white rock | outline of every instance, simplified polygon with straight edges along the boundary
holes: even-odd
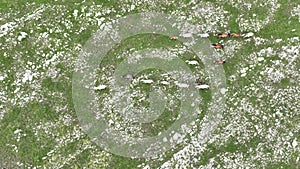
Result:
[[[254,36],[254,33],[250,32],[242,35],[244,36],[242,37],[250,37]]]
[[[6,78],[4,76],[0,76],[0,81],[2,81]]]
[[[108,122],[110,125],[114,124],[114,121],[111,119],[110,118]]]
[[[188,59],[186,62],[191,65],[198,65],[199,64],[198,61],[194,60],[189,61]]]
[[[292,143],[292,145],[295,149],[298,144],[296,140],[296,138],[295,138]]]
[[[31,71],[30,70],[26,70],[23,78],[22,81],[24,83],[27,81],[32,81],[33,77],[33,75]]]
[[[130,8],[132,9],[130,10],[134,10],[135,9],[135,5],[133,3]]]
[[[134,75],[132,74],[127,74],[123,76],[125,79],[134,79]]]
[[[100,85],[96,87],[94,87],[94,90],[102,90],[108,87],[105,85]]]
[[[264,60],[264,58],[263,57],[259,57],[257,58],[259,62]]]
[[[282,39],[276,39],[275,42],[278,43],[282,41]]]
[[[0,26],[0,37],[1,37],[8,34],[9,30],[13,29],[13,27],[17,24],[14,22],[8,22],[10,23],[5,23],[5,24]]]
[[[144,79],[140,81],[147,84],[150,84],[154,82],[154,81],[150,79],[146,80],[145,81]]]
[[[73,16],[76,18],[78,15],[78,10],[75,9],[73,13]]]
[[[183,33],[179,35],[185,38],[192,38],[193,36],[193,34],[191,33]]]
[[[161,81],[160,83],[164,85],[169,85],[171,83],[167,81]]]
[[[220,90],[221,94],[225,94],[227,90],[226,88],[221,88]]]
[[[17,39],[19,40],[17,41],[20,41],[24,39],[25,37],[26,39],[27,33],[25,32],[20,32],[21,36],[20,34]]]
[[[189,86],[189,85],[184,83],[180,83],[177,81],[173,82],[176,83],[174,84],[181,88],[188,88]]]
[[[239,71],[243,74],[246,73],[248,69],[247,66],[246,68],[243,68]]]
[[[23,130],[20,129],[18,129],[14,131],[14,134],[17,134],[21,132]]]
[[[163,140],[163,142],[167,142],[168,141],[166,137],[164,137]]]
[[[195,88],[198,89],[208,89],[209,87],[209,85],[196,85]]]
[[[267,116],[263,116],[263,119],[266,120],[268,119]]]
[[[202,38],[206,38],[209,37],[209,34],[207,33],[203,33],[205,34],[200,34],[198,35]]]
[[[149,165],[145,165],[147,166],[143,167],[143,169],[150,169],[150,166]]]
[[[180,142],[180,140],[181,140],[183,136],[179,133],[175,133],[173,136],[173,140],[176,142]]]
[[[99,18],[99,21],[103,22],[105,19],[106,18],[103,17]]]

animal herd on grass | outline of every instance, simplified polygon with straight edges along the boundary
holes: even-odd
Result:
[[[245,38],[252,37],[254,34],[251,32],[245,34],[237,33],[218,33],[216,36],[219,38],[231,38],[229,37],[236,38]],[[224,45],[223,45],[219,43],[215,43],[211,44],[212,47],[216,49],[220,49],[222,50],[224,49]],[[223,64],[227,62],[224,60],[216,60],[215,64]],[[178,37],[176,36],[170,36],[170,39],[173,40],[178,40]],[[210,35],[206,34],[204,34],[200,37],[207,37]]]
[[[220,33],[216,35],[219,38],[248,38],[253,36],[254,34],[251,32],[245,34],[235,33]],[[199,82],[195,84],[195,88],[198,89],[209,89],[210,87],[209,85]],[[224,50],[224,45],[223,45],[219,43],[214,43],[210,46],[217,50]],[[176,80],[173,84],[181,88],[185,88],[189,86],[189,85],[177,82]],[[139,81],[142,83],[149,84],[155,83],[154,82],[154,81],[150,79],[143,79]],[[135,77],[133,74],[127,74],[123,76],[123,78],[132,80],[136,78]],[[93,88],[95,89],[93,90],[102,90],[107,88],[107,85],[103,85],[103,84]],[[158,84],[170,86],[172,85],[172,83],[164,81],[160,82]],[[221,65],[227,62],[224,60],[217,60],[216,59],[215,64],[219,64]],[[189,64],[193,65],[197,65],[198,63],[198,61],[185,61]],[[169,38],[172,40],[177,40],[180,38],[177,36],[170,36]],[[186,34],[182,37],[190,37],[193,35],[191,34]],[[209,34],[202,34],[201,37],[209,37]]]

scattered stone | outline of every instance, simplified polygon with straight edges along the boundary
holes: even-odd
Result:
[[[0,76],[0,81],[2,81],[6,78],[4,76]]]
[[[259,57],[257,58],[259,62],[263,61],[265,59],[263,57]]]
[[[160,84],[166,85],[170,85],[170,82],[166,81],[161,81]]]
[[[133,79],[135,78],[133,74],[127,74],[123,76],[123,78],[132,80]]]
[[[220,93],[224,95],[227,91],[227,89],[225,88],[221,88],[220,91]]]
[[[150,79],[146,80],[145,81],[144,79],[140,81],[146,84],[150,84],[154,82],[154,81]]]
[[[185,61],[190,65],[198,65],[199,64],[198,61],[194,60],[188,61],[190,60]]]
[[[173,82],[176,83],[174,84],[181,88],[188,88],[189,86],[189,85],[184,83],[180,83],[177,81]]]
[[[20,32],[20,34],[17,39],[19,40],[17,41],[21,41],[26,38],[27,34],[26,32]]]
[[[96,87],[94,87],[94,90],[102,90],[107,88],[107,86],[105,85],[100,85]]]
[[[23,130],[20,129],[18,129],[14,131],[14,134],[17,134],[21,132]]]
[[[22,81],[24,83],[27,81],[32,81],[33,77],[33,74],[30,70],[26,70],[23,78]]]
[[[205,34],[199,34],[198,36],[202,38],[206,38],[210,36],[209,35],[208,33],[203,33]]]
[[[209,85],[201,84],[200,85],[196,85],[195,88],[198,89],[209,89],[210,88]]]
[[[298,144],[296,138],[295,138],[292,143],[293,148],[296,148]]]
[[[193,36],[193,34],[191,33],[183,33],[179,35],[185,38],[192,38]]]
[[[79,11],[75,9],[73,13],[73,15],[75,18],[79,15],[78,14]]]
[[[282,39],[276,39],[275,42],[278,43],[282,41]]]
[[[253,37],[254,35],[254,33],[251,32],[241,35],[246,38]]]

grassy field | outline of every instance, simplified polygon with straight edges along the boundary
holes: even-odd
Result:
[[[126,1],[128,0],[95,2],[89,1],[71,1],[48,2],[43,0],[17,1],[0,0],[0,142],[0,168],[109,168],[113,169],[160,168],[170,169],[177,168],[272,168],[295,169],[300,168],[300,57],[300,3],[295,0],[271,0],[239,1],[235,0],[169,1]],[[105,24],[127,15],[149,11],[169,14],[196,26],[194,37],[208,32],[211,43],[220,43],[224,45],[224,50],[216,50],[216,57],[227,61],[223,64],[226,80],[226,93],[222,93],[226,99],[223,109],[221,121],[206,140],[200,133],[205,130],[203,121],[211,112],[210,105],[216,98],[212,98],[212,89],[198,90],[203,102],[198,106],[201,111],[195,120],[193,128],[183,142],[159,156],[148,158],[131,158],[119,156],[107,151],[93,142],[81,128],[74,106],[72,95],[72,79],[78,56],[85,44],[97,30],[104,30]],[[171,40],[167,35],[153,34],[139,34],[123,40],[107,53],[99,66],[95,86],[102,84],[109,86],[116,67],[138,51],[146,49],[162,49],[173,53],[184,62],[194,60],[198,61],[198,65],[187,65],[198,81],[210,85],[211,79],[205,69],[205,65],[192,50],[186,48],[185,44],[179,40]],[[165,131],[179,118],[181,101],[178,91],[180,87],[173,85],[161,85],[159,81],[175,81],[171,77],[165,76],[166,72],[156,69],[148,69],[136,74],[130,88],[138,93],[133,98],[135,106],[149,108],[149,92],[158,89],[163,90],[167,98],[167,106],[157,120],[133,127],[122,127],[122,133],[143,136],[155,136],[161,131]],[[106,121],[118,119],[109,108],[110,87],[96,91],[99,101],[100,115],[105,115]],[[224,32],[248,33],[253,32],[254,36],[247,38],[217,38],[215,34]],[[141,79],[153,79],[153,84],[142,83]],[[131,124],[119,122],[126,126]]]

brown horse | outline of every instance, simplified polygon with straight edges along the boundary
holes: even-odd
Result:
[[[223,49],[225,47],[221,44],[212,44],[212,48],[213,47],[216,49]]]
[[[228,33],[219,33],[217,36],[220,38],[225,38],[230,37],[230,34]]]
[[[223,64],[227,62],[224,60],[218,60],[214,63],[219,64]]]

